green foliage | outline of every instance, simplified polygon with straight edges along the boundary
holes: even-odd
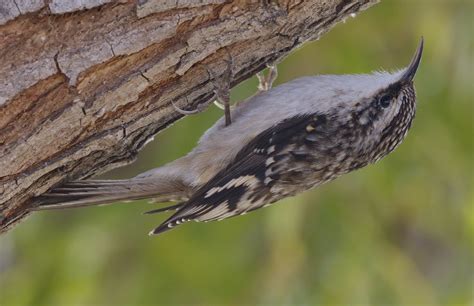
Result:
[[[425,53],[416,80],[419,101],[417,117],[407,139],[396,152],[377,164],[348,175],[322,187],[254,213],[220,222],[204,224],[190,223],[156,238],[145,235],[166,216],[140,214],[154,206],[145,202],[74,210],[36,213],[11,232],[0,237],[0,305],[153,305],[161,304],[226,305],[473,305],[474,248],[473,171],[473,3],[468,1],[386,1],[339,25],[319,41],[305,45],[279,65],[278,84],[308,74],[362,73],[383,68],[392,69],[407,65],[422,34],[425,38]],[[141,154],[137,163],[109,174],[116,177],[128,177],[183,155],[193,147],[199,137],[223,112],[211,106],[205,113],[185,118],[158,136]],[[255,91],[257,80],[252,77],[233,91],[233,100],[243,99]]]

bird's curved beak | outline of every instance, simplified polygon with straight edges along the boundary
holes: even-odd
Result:
[[[423,51],[424,40],[421,36],[421,40],[415,54],[412,59],[411,62],[403,74],[400,79],[400,81],[405,82],[412,82],[419,66],[421,59]]]

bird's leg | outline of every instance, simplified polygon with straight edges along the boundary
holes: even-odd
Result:
[[[263,71],[261,71],[257,73],[256,76],[259,82],[258,87],[257,85],[258,92],[265,91],[266,86],[265,75],[264,76]]]
[[[269,71],[267,75],[267,90],[271,89],[274,81],[277,79],[278,75],[278,73],[276,63],[272,63],[271,65],[268,65]]]
[[[258,89],[254,96],[259,94],[259,93],[267,91],[272,88],[273,83],[276,79],[278,75],[277,68],[277,62],[272,62],[271,64],[267,64],[268,72],[265,76],[263,72],[260,72],[256,73],[257,78],[259,81],[257,88]],[[235,101],[235,106],[238,106],[242,101],[237,101],[236,103]],[[222,104],[217,106],[222,107]]]
[[[214,89],[214,93],[216,96],[216,101],[213,101],[215,105],[224,110],[225,118],[225,126],[229,126],[232,122],[231,118],[230,105],[230,85],[233,75],[232,68],[233,64],[233,60],[230,55],[230,60],[226,61],[227,67],[222,76],[216,78],[213,72],[209,69],[207,69],[209,74],[212,79],[213,84],[215,88]]]
[[[256,75],[259,81],[258,90],[260,92],[264,91],[268,91],[272,86],[278,75],[276,64],[277,63],[273,63],[271,64],[267,64],[267,67],[269,70],[266,76],[262,72],[258,72]]]
[[[216,95],[216,102],[214,102],[217,106],[224,109],[225,121],[225,126],[229,126],[231,123],[230,102],[229,87],[224,85],[225,86],[220,86],[224,84],[219,84],[217,88],[213,91]]]

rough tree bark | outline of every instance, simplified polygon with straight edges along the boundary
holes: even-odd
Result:
[[[54,185],[68,180],[87,177],[130,162],[149,138],[183,116],[173,109],[171,102],[183,109],[194,109],[210,102],[213,97],[213,85],[208,70],[217,77],[224,73],[229,57],[233,57],[233,86],[265,68],[265,64],[281,58],[306,41],[318,38],[339,21],[368,7],[379,0],[283,0],[279,1],[235,0],[149,0],[127,1],[95,0],[3,0],[0,4],[0,232],[5,232],[28,214],[32,204],[32,197],[42,194]]]

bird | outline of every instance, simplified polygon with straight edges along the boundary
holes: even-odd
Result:
[[[48,210],[107,204],[126,200],[152,199],[156,202],[175,202],[175,204],[149,211],[148,214],[173,211],[172,215],[148,234],[153,235],[162,233],[190,221],[214,221],[244,214],[321,185],[347,173],[377,162],[398,147],[405,137],[412,124],[416,109],[414,78],[421,61],[423,50],[423,37],[409,65],[395,72],[377,71],[366,74],[328,75],[305,76],[272,88],[276,73],[274,66],[266,78],[259,75],[260,84],[258,93],[233,107],[231,124],[223,117],[204,133],[195,147],[186,155],[160,167],[147,171],[129,179],[113,180],[80,180],[67,182],[38,197],[35,210]]]

